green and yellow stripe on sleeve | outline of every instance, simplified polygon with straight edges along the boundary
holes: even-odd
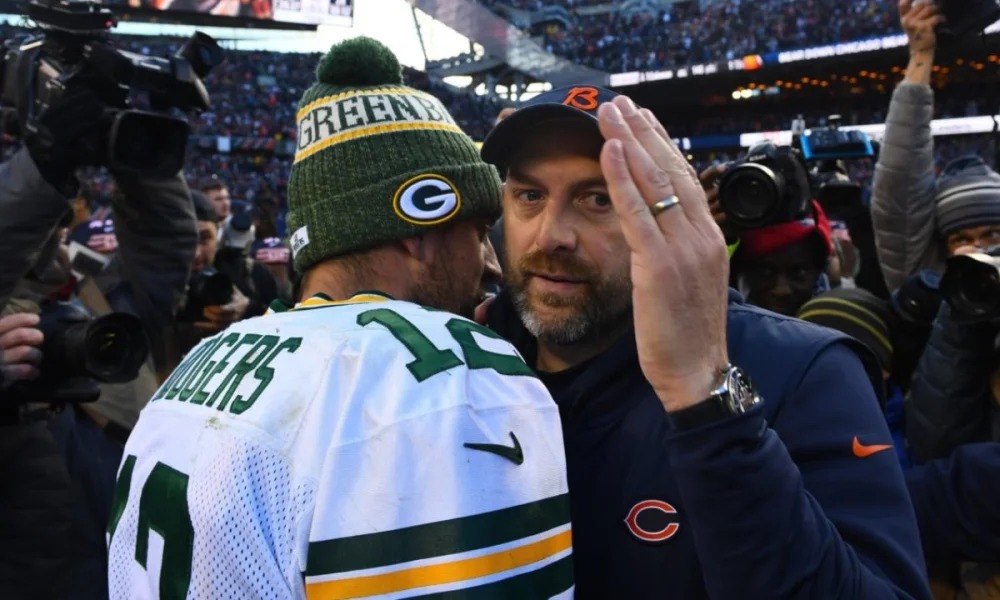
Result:
[[[305,591],[309,600],[376,597],[411,598],[452,598],[474,596],[478,598],[555,597],[571,591],[573,584],[568,498],[561,496],[481,514],[387,531],[309,543]]]

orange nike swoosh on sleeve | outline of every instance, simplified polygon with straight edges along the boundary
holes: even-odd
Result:
[[[886,445],[882,444],[862,445],[857,436],[853,438],[852,450],[854,455],[859,458],[864,458],[882,451],[888,450],[894,447],[890,444]]]

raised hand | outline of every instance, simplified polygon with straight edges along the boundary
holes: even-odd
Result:
[[[934,53],[937,43],[935,29],[939,24],[944,22],[944,17],[940,14],[937,6],[931,1],[917,2],[910,0],[900,0],[899,9],[901,20],[901,24],[909,40],[910,53]]]
[[[615,211],[619,216],[630,251],[635,329],[641,369],[668,411],[678,410],[707,399],[727,362],[726,333],[729,264],[723,235],[713,218],[700,179],[650,111],[638,109],[631,100],[622,95],[599,109],[599,126],[606,140],[601,156],[601,164]]]

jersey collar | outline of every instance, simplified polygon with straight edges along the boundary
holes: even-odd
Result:
[[[296,310],[305,310],[333,306],[375,302],[384,302],[394,300],[390,295],[381,292],[364,290],[359,292],[353,296],[345,300],[335,301],[325,294],[319,293],[307,299],[292,306],[290,306],[278,300],[272,302],[267,314],[271,314]]]

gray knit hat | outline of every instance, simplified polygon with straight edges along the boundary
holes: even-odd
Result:
[[[361,251],[475,216],[494,221],[500,214],[500,180],[494,168],[483,162],[472,140],[462,131],[440,101],[428,93],[404,86],[399,63],[390,50],[372,38],[358,37],[334,46],[318,63],[317,82],[305,92],[299,104],[297,148],[288,186],[290,244],[298,273],[327,258]]]
[[[939,235],[945,237],[963,229],[987,225],[1000,224],[1000,175],[992,169],[978,156],[968,156],[951,161],[945,168],[937,183],[936,202],[936,222]]]

